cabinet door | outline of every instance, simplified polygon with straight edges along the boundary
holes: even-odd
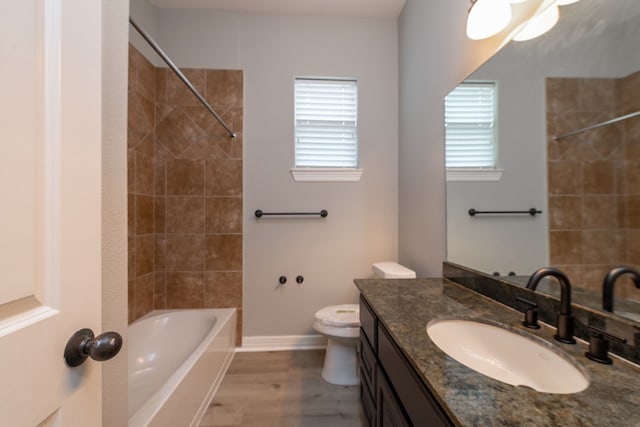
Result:
[[[441,427],[448,427],[453,425],[440,407],[431,393],[420,380],[415,372],[394,342],[385,328],[379,322],[378,331],[378,360],[397,395],[412,424],[418,426]]]
[[[377,376],[377,416],[377,427],[407,427],[411,425],[404,414],[404,412],[398,401],[383,372],[378,367]]]

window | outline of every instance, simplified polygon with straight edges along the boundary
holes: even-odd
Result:
[[[447,180],[499,180],[501,170],[496,169],[496,85],[492,82],[464,82],[452,91],[445,99],[445,141],[447,176]]]
[[[292,171],[296,180],[303,175],[308,177],[313,176],[319,179],[301,179],[304,180],[355,180],[353,175],[354,171],[358,172],[358,148],[357,125],[357,82],[353,80],[300,78],[295,78],[295,167]],[[343,177],[334,179],[336,174]]]

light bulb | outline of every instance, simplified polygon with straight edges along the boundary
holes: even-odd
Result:
[[[543,10],[541,13],[537,14],[524,24],[523,28],[513,37],[513,40],[518,41],[524,41],[533,39],[549,31],[559,20],[559,7],[555,4],[552,5]]]
[[[511,18],[511,8],[510,3],[506,0],[476,0],[472,5],[468,15],[467,26],[467,35],[470,39],[477,40],[488,38],[502,31],[508,24]]]

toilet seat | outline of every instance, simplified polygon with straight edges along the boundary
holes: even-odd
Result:
[[[315,314],[313,326],[317,331],[327,335],[346,338],[357,338],[359,335],[360,320],[359,319],[359,304],[343,304],[341,305],[329,306],[319,310]]]

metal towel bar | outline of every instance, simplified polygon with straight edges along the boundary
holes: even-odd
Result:
[[[265,212],[259,209],[255,211],[255,217],[260,218],[263,216],[319,216],[323,218],[328,216],[328,210],[322,210],[318,212]]]
[[[504,214],[508,215],[515,214],[528,214],[532,216],[535,216],[542,213],[542,211],[535,208],[530,209],[525,211],[480,211],[472,208],[468,210],[469,216],[475,216],[481,214]]]

